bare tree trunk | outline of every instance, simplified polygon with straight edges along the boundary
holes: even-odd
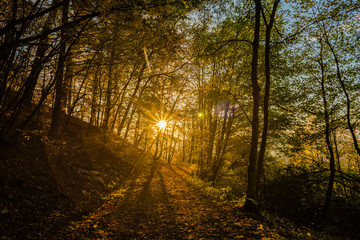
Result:
[[[98,82],[99,86],[98,87],[100,91],[99,92],[99,101],[97,109],[96,120],[96,127],[99,127],[100,126],[101,118],[101,113],[102,107],[101,109],[102,100],[102,96],[101,79],[101,73],[100,71],[100,76]]]
[[[338,171],[340,172],[340,176],[342,183],[344,194],[348,202],[350,202],[350,200],[348,196],[347,189],[346,190],[347,186],[345,184],[345,180],[343,174],[342,175],[342,170],[340,162],[340,154],[338,149],[337,140],[336,129],[332,129],[333,133],[333,140],[335,149],[337,165],[338,165]]]
[[[137,83],[134,90],[132,96],[131,94],[130,100],[126,108],[123,116],[118,128],[118,135],[120,135],[123,128],[128,114],[133,101],[140,87],[141,80],[144,71],[146,67],[146,62],[145,62],[142,67],[139,74]]]
[[[33,64],[32,65],[31,71],[27,78],[24,93],[24,104],[28,106],[30,106],[32,102],[33,97],[35,88],[41,71],[44,63],[44,57],[46,52],[48,48],[47,44],[49,40],[48,36],[44,38],[39,40],[39,42]],[[44,33],[48,31],[52,26],[56,16],[56,11],[51,11],[53,12],[50,12],[46,20],[44,27],[42,31]],[[53,2],[56,4],[57,0]]]
[[[3,48],[2,46],[0,49],[0,107],[2,106],[7,86],[8,77],[11,65],[14,58],[16,49],[15,48],[12,43],[15,38],[16,33],[16,29],[14,25],[10,31],[5,34],[4,44],[9,43],[11,47]],[[17,0],[13,0],[12,3],[12,14],[10,22],[8,25],[10,26],[12,22],[16,22],[16,15],[18,7],[18,2]]]
[[[213,170],[212,171],[212,175],[210,179],[210,181],[214,181],[215,182],[217,178],[224,163],[224,157],[223,157],[226,151],[227,146],[229,137],[231,132],[231,128],[233,120],[231,119],[233,119],[230,112],[230,103],[226,103],[225,109],[224,120],[222,125],[222,129],[217,144],[216,148],[216,152]]]
[[[186,137],[185,133],[187,132],[186,129],[186,121],[183,121],[183,127],[182,142],[182,161],[184,164],[186,157]],[[191,131],[190,134],[192,134]]]
[[[134,106],[132,111],[131,112],[127,125],[125,130],[124,139],[126,139],[128,135],[132,121],[134,115],[136,110],[136,107]]]
[[[72,84],[73,78],[72,59],[71,53],[68,54],[66,61],[66,69],[64,78],[64,82],[65,96],[64,103],[66,107],[67,111],[68,114],[70,115],[72,111],[73,93],[73,88]],[[90,63],[89,66],[87,70],[86,75],[88,75],[89,69],[91,65]],[[74,101],[76,101],[75,98]]]
[[[146,151],[147,150],[148,142],[148,130],[147,129],[143,130],[145,131],[145,138],[144,145],[143,149]]]
[[[204,174],[203,179],[208,178],[210,178],[209,177],[211,166],[213,163],[213,153],[214,149],[215,137],[217,130],[218,120],[216,119],[213,120],[212,113],[211,114],[212,108],[212,107],[209,108],[211,109],[208,114],[209,122],[209,129],[208,140],[207,149],[206,164],[204,167]]]
[[[108,130],[109,121],[111,108],[112,94],[112,82],[113,78],[112,74],[113,70],[112,62],[113,62],[114,51],[111,51],[110,58],[111,56],[110,62],[111,60],[111,64],[109,66],[107,77],[108,77],[106,95],[106,101],[105,106],[104,119],[103,126],[105,130]]]
[[[165,128],[162,132],[163,137],[162,135],[162,137],[160,136],[161,141],[160,150],[158,158],[159,159],[162,157],[164,148],[164,143],[166,139],[165,138],[166,134],[166,130]]]
[[[269,109],[270,87],[271,83],[270,62],[270,47],[271,33],[272,29],[275,19],[275,14],[280,0],[275,0],[272,10],[270,18],[269,23],[267,24],[265,15],[263,10],[263,16],[265,23],[266,27],[265,48],[265,91],[263,107],[264,114],[263,119],[263,125],[262,138],[259,153],[256,174],[256,195],[259,195],[260,181],[263,170],[263,164],[265,155],[267,138],[269,120],[268,122],[269,114]]]
[[[254,39],[252,45],[253,48],[251,70],[252,95],[253,99],[252,120],[251,124],[252,130],[251,144],[249,157],[248,170],[247,192],[246,196],[246,200],[244,206],[244,211],[255,211],[256,207],[254,206],[254,202],[257,198],[256,189],[256,174],[257,160],[258,148],[259,126],[259,117],[260,95],[260,88],[258,82],[258,61],[260,26],[261,2],[260,0],[255,0],[255,18],[254,35]]]
[[[159,148],[159,144],[160,132],[161,134],[160,129],[157,134],[156,140],[155,151],[154,156],[154,160],[157,160],[159,158],[158,154]]]
[[[192,117],[191,124],[191,131],[190,146],[189,145],[190,149],[188,159],[188,163],[193,163],[193,156],[195,140],[195,121],[194,117]]]
[[[172,147],[170,149],[168,161],[168,164],[171,164],[173,160],[175,154],[177,143],[177,139],[174,139],[173,143],[174,141],[174,143]]]
[[[141,112],[139,109],[137,112],[137,118],[135,126],[134,135],[134,139],[133,141],[135,146],[138,146],[139,141],[141,140],[140,137],[142,136],[139,136],[139,130],[141,118]]]
[[[120,103],[118,104],[117,105],[116,111],[112,123],[110,131],[111,132],[113,131],[117,117],[121,108],[126,94],[126,90],[133,77],[137,67],[138,63],[139,62],[136,62],[131,73],[129,78],[128,81],[127,81],[119,94],[120,99]]]
[[[330,174],[328,183],[328,187],[325,196],[325,201],[323,207],[323,212],[324,216],[327,214],[329,209],[333,191],[333,188],[335,176],[335,160],[334,153],[330,138],[331,132],[330,120],[329,115],[327,104],[326,94],[325,87],[325,76],[323,58],[323,46],[321,40],[320,43],[321,47],[320,54],[320,59],[319,63],[321,68],[321,87],[323,102],[324,111],[325,127],[325,132],[326,144],[330,155],[329,159],[330,163]]]
[[[76,96],[70,98],[73,98],[73,101],[68,100],[70,105],[66,106],[68,107],[67,118],[64,125],[66,127],[69,121],[71,116],[73,113],[77,103],[85,96],[85,94],[81,94],[81,90],[82,90],[85,83],[87,79],[88,75],[90,71],[91,65],[91,60],[87,68],[86,73],[84,76],[82,81],[76,94]],[[81,119],[83,119],[84,115],[82,109],[81,112]],[[81,110],[84,104],[84,101],[82,101],[81,108]],[[86,89],[86,86],[85,87]]]
[[[38,103],[32,112],[20,126],[20,129],[24,129],[30,121],[35,115],[35,114],[39,112],[41,107],[50,93],[55,83],[55,79],[52,79],[50,83],[46,88],[44,87],[42,95],[39,102]]]
[[[173,141],[175,144],[173,145],[176,145],[176,141],[174,139],[175,128],[176,122],[174,122],[174,124],[172,128],[169,144],[168,152],[167,161],[168,164],[171,164],[172,159],[172,155]]]
[[[53,110],[52,119],[49,134],[50,137],[55,137],[58,131],[60,124],[60,118],[62,105],[63,95],[63,79],[64,67],[66,58],[67,32],[67,28],[62,28],[61,33],[61,39],[59,56],[58,65],[55,78],[55,87],[56,93],[55,102]],[[65,4],[63,5],[62,14],[62,25],[66,25],[68,21],[69,1],[70,0],[66,0]]]
[[[89,130],[93,123],[96,117],[96,112],[97,106],[98,108],[96,101],[97,103],[98,85],[98,73],[99,67],[97,67],[95,71],[95,73],[93,79],[92,89],[92,93],[91,98],[92,96],[91,105],[91,110],[89,124]]]

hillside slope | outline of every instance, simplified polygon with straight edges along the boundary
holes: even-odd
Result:
[[[86,136],[85,126],[81,121],[73,120],[58,140],[50,140],[40,131],[24,131],[11,143],[0,143],[0,232],[2,239],[37,239],[42,238],[42,234],[49,232],[56,232],[58,228],[75,218],[80,217],[101,203],[102,198],[125,183],[133,171],[143,164],[146,155],[139,150],[130,146],[125,143],[110,141],[104,144],[101,132],[96,130]]]

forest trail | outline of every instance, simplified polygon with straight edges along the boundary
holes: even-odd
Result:
[[[131,180],[125,187],[118,190],[109,195],[102,206],[82,219],[73,222],[55,236],[48,236],[53,239],[180,239],[279,239],[278,235],[272,231],[266,230],[263,225],[253,219],[240,214],[238,210],[224,204],[220,204],[196,192],[187,180],[190,176],[187,168],[173,165],[167,165],[160,163],[154,163]]]

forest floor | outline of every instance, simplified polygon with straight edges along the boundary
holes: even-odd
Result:
[[[227,201],[221,201],[211,196],[202,194],[192,183],[191,166],[181,165],[169,165],[150,159],[134,174],[124,186],[106,196],[102,205],[81,218],[77,219],[62,227],[56,232],[44,235],[46,239],[302,239],[352,239],[345,237],[335,237],[323,232],[314,231],[305,227],[297,227],[293,224],[283,219],[272,216],[256,215],[242,212],[240,208]]]
[[[200,194],[193,189],[187,180],[190,176],[186,167],[164,164],[155,162],[144,171],[134,178],[124,187],[114,192],[107,197],[103,205],[82,219],[71,223],[55,235],[48,236],[49,239],[154,239],[278,239],[285,238],[280,236],[273,230],[267,229],[260,221],[240,213],[237,209],[225,204],[220,204]]]
[[[41,132],[25,131],[18,135],[16,141],[9,143],[0,143],[0,240],[19,239],[357,239],[349,237],[335,237],[324,231],[315,231],[303,226],[298,226],[284,219],[264,213],[260,215],[244,214],[237,205],[225,200],[221,201],[201,191],[194,181],[191,166],[163,164],[160,160],[154,161],[153,156],[119,139],[114,138],[105,143],[103,136],[96,131],[90,135],[84,134],[84,128],[80,122],[73,121],[70,130],[62,134],[61,138],[51,142]]]

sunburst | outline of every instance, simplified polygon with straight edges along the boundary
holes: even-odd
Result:
[[[161,130],[165,129],[165,128],[167,124],[165,120],[161,120],[155,125]]]

